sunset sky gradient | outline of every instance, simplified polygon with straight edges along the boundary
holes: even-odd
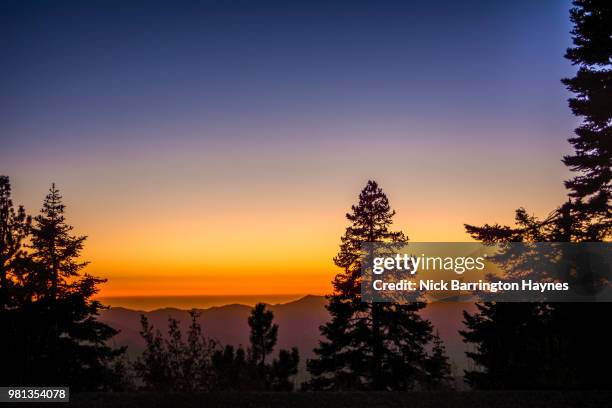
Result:
[[[569,2],[435,2],[306,2],[236,1],[108,2],[2,2],[0,16],[0,174],[11,176],[15,202],[24,204],[30,213],[37,212],[51,182],[57,182],[67,205],[67,218],[78,233],[89,235],[83,257],[91,261],[88,272],[110,279],[101,292],[105,296],[159,295],[327,293],[336,270],[332,261],[347,222],[343,217],[368,179],[377,179],[397,211],[396,225],[414,241],[466,241],[463,223],[511,222],[514,209],[522,205],[535,215],[545,215],[564,200],[567,172],[560,161],[576,123],[565,103],[568,96],[559,80],[575,70],[562,56],[569,43]]]

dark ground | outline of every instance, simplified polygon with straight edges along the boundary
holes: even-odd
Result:
[[[232,408],[236,407],[295,408],[307,407],[322,408],[366,407],[370,408],[393,407],[435,408],[459,408],[463,407],[476,408],[484,407],[503,408],[538,408],[585,407],[600,408],[612,406],[612,392],[599,392],[506,391],[502,392],[421,392],[402,393],[398,392],[340,393],[237,393],[183,394],[141,393],[96,393],[72,394],[70,404],[50,404],[20,403],[11,405],[23,408],[35,406],[83,407],[89,408],[112,407],[154,407],[161,408],[180,407]],[[9,406],[1,403],[0,407]]]

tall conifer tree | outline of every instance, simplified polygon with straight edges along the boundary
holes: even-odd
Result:
[[[18,357],[22,355],[19,351],[24,349],[21,327],[24,321],[21,304],[25,293],[23,286],[23,278],[26,273],[24,269],[27,259],[27,255],[23,248],[29,231],[30,217],[26,215],[24,208],[20,205],[16,210],[12,202],[10,182],[8,176],[0,176],[0,333],[0,360],[4,369],[0,369],[0,383],[5,384],[14,383],[15,373],[12,368],[21,364]]]
[[[88,263],[78,260],[86,237],[71,235],[72,227],[65,222],[64,207],[59,191],[53,184],[44,201],[41,212],[34,220],[31,230],[31,246],[32,272],[28,274],[27,286],[33,291],[30,295],[31,306],[23,308],[28,315],[27,327],[22,328],[23,341],[28,344],[23,360],[22,384],[68,384],[74,389],[108,389],[122,382],[113,372],[112,364],[125,350],[111,348],[105,343],[118,332],[96,318],[103,306],[92,298],[98,291],[98,285],[105,281],[81,272]]]
[[[14,290],[15,286],[21,278],[23,265],[26,255],[24,248],[24,244],[28,234],[30,225],[30,217],[26,215],[24,208],[20,206],[15,209],[11,196],[11,186],[8,176],[0,176],[0,313],[6,308],[14,307],[13,301],[15,296]]]
[[[569,139],[575,154],[565,156],[563,160],[566,165],[578,174],[566,182],[566,186],[572,199],[572,214],[579,227],[578,239],[582,241],[599,241],[612,238],[612,213],[610,202],[612,195],[612,13],[612,4],[605,0],[574,0],[574,6],[570,11],[570,17],[575,26],[572,31],[574,47],[567,49],[566,58],[579,67],[574,77],[562,80],[566,87],[575,95],[569,101],[569,105],[574,115],[584,118],[581,124],[575,131],[575,137]]]
[[[72,226],[65,223],[64,211],[65,207],[58,190],[53,183],[45,199],[40,214],[34,218],[34,225],[32,231],[32,255],[39,265],[43,280],[45,280],[48,290],[46,295],[50,301],[54,301],[67,292],[73,282],[72,278],[79,276],[79,272],[88,264],[79,260],[80,253],[86,240],[86,236],[71,236]]]
[[[258,302],[252,310],[248,318],[248,323],[250,330],[250,334],[249,338],[251,346],[250,351],[250,356],[254,364],[264,370],[266,362],[266,357],[272,353],[277,341],[278,329],[278,325],[273,323],[273,314],[270,310],[266,310],[266,305]]]
[[[405,244],[409,240],[402,232],[390,230],[395,212],[391,209],[387,197],[375,181],[369,181],[359,196],[359,201],[346,216],[350,224],[341,240],[340,250],[333,262],[341,269],[333,281],[334,293],[328,296],[327,308],[332,319],[320,328],[324,339],[315,350],[317,357],[307,362],[312,378],[307,387],[323,390],[345,390],[349,389],[364,390],[404,390],[413,388],[425,375],[427,355],[425,347],[432,338],[432,325],[417,314],[426,304],[419,302],[400,304],[367,303],[361,301],[361,270],[362,244],[369,242]]]
[[[576,76],[562,81],[575,96],[568,101],[573,114],[583,118],[583,122],[575,131],[576,136],[568,140],[574,148],[574,154],[565,156],[563,162],[578,175],[566,182],[570,199],[542,221],[530,216],[523,208],[516,211],[516,226],[485,225],[481,227],[466,225],[467,232],[482,242],[560,242],[609,241],[611,237],[612,219],[610,209],[611,188],[612,136],[612,5],[606,0],[575,0],[569,16],[574,24],[572,32],[574,47],[567,49],[566,57],[579,67]],[[482,303],[475,314],[464,313],[467,330],[462,332],[465,341],[476,345],[476,350],[467,354],[479,367],[466,373],[466,379],[474,388],[611,388],[607,369],[612,363],[612,358],[607,351],[612,341],[612,336],[602,329],[600,317],[609,315],[610,304],[577,303],[543,304],[524,304]]]

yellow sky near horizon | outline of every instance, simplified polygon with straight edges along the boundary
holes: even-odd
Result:
[[[295,208],[273,209],[246,214],[239,211],[230,214],[200,215],[197,208],[182,208],[178,217],[161,214],[156,220],[149,211],[126,212],[112,215],[113,223],[106,222],[105,217],[96,218],[73,203],[78,191],[64,191],[68,222],[75,226],[75,232],[89,235],[82,258],[91,261],[86,272],[109,279],[101,288],[100,296],[179,296],[190,295],[325,294],[331,291],[330,282],[338,271],[332,260],[348,222],[343,216],[352,203],[347,192],[338,194],[335,201],[328,204],[334,211],[325,208],[313,209],[309,212]],[[403,230],[413,242],[444,241],[471,241],[463,229],[463,223],[512,222],[513,210],[520,205],[501,196],[475,201],[473,208],[468,208],[456,199],[454,205],[446,205],[438,199],[433,201],[402,198],[395,192],[389,194],[392,207],[397,211],[395,228]],[[534,213],[542,216],[545,208],[553,208],[543,199]],[[355,202],[360,189],[353,185],[350,189]]]
[[[562,181],[568,175],[558,158],[563,153],[544,145],[534,145],[526,152],[523,144],[510,145],[494,155],[488,146],[470,147],[460,141],[449,143],[437,154],[422,140],[413,145],[408,161],[402,149],[390,149],[382,156],[372,155],[365,144],[353,143],[350,149],[341,146],[307,146],[295,157],[278,157],[273,149],[243,150],[176,152],[166,150],[106,158],[101,154],[58,161],[54,156],[38,162],[40,168],[49,167],[48,174],[28,168],[11,176],[15,203],[23,203],[31,214],[38,210],[51,181],[56,181],[67,206],[67,221],[76,228],[74,232],[88,236],[82,258],[91,261],[86,272],[108,279],[98,296],[140,296],[290,294],[325,294],[331,291],[330,282],[338,271],[332,261],[347,223],[345,213],[357,202],[359,193],[369,178],[375,179],[388,196],[392,207],[396,210],[395,228],[403,230],[413,242],[444,241],[470,241],[463,228],[464,223],[480,224],[488,222],[512,223],[515,209],[523,205],[534,215],[543,216],[566,199]]]
[[[88,235],[82,258],[91,262],[85,272],[107,279],[98,296],[144,296],[324,294],[331,292],[331,281],[338,270],[332,261],[348,222],[345,217],[369,178],[377,181],[396,210],[395,227],[415,242],[470,241],[463,224],[512,223],[515,209],[525,207],[530,214],[542,217],[567,200],[563,181],[571,177],[561,158],[573,150],[567,141],[580,121],[567,106],[570,93],[559,80],[574,76],[577,67],[563,57],[571,43],[570,3],[563,1],[518,6],[510,2],[482,5],[442,7],[434,2],[334,6],[288,2],[268,7],[237,7],[233,2],[185,7],[167,1],[144,9],[101,1],[66,12],[64,7],[26,5],[7,16],[6,57],[3,62],[0,119],[0,174],[10,176],[15,204],[24,204],[28,213],[36,215],[52,181],[59,187],[67,208],[66,219],[77,234]]]
[[[102,288],[101,296],[160,295],[217,295],[294,294],[325,294],[330,292],[332,278],[338,271],[332,261],[347,223],[344,215],[352,203],[346,192],[329,206],[337,209],[333,212],[323,208],[307,210],[293,207],[275,208],[249,213],[238,211],[198,218],[198,208],[182,208],[183,217],[146,221],[147,217],[132,216],[131,221],[126,218],[128,228],[117,237],[114,230],[98,225],[90,235],[84,257],[93,261],[88,271],[110,279]],[[519,203],[503,202],[503,197],[485,199],[471,209],[457,200],[454,205],[435,200],[398,199],[398,193],[389,193],[392,205],[397,211],[395,227],[408,234],[412,241],[471,241],[464,231],[462,222],[495,222],[512,223],[513,209]],[[360,188],[352,188],[355,202]]]

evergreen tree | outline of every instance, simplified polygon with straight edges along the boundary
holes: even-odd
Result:
[[[465,371],[465,380],[473,389],[549,389],[560,372],[553,363],[555,351],[562,351],[558,349],[550,350],[554,345],[552,334],[547,323],[549,311],[545,305],[534,303],[498,303],[486,302],[477,304],[477,312],[472,314],[464,312],[464,323],[467,329],[460,332],[465,341],[476,345],[476,349],[465,354],[477,364],[477,369]]]
[[[293,385],[289,378],[296,374],[299,361],[299,354],[296,347],[289,351],[280,349],[278,358],[273,360],[270,365],[266,363],[266,357],[272,353],[277,342],[278,330],[278,325],[273,323],[274,316],[272,311],[266,309],[266,305],[258,302],[252,310],[248,320],[250,331],[249,365],[246,376],[250,378],[251,389],[264,390],[288,391],[293,389]]]
[[[509,242],[573,242],[609,240],[611,227],[610,208],[610,188],[612,96],[612,73],[610,64],[612,53],[612,8],[607,1],[577,0],[569,13],[575,28],[572,32],[575,47],[568,49],[566,57],[579,66],[576,77],[562,81],[576,96],[569,101],[573,113],[585,119],[570,141],[576,152],[564,158],[564,163],[579,174],[566,183],[571,198],[542,221],[528,215],[524,209],[517,210],[515,226],[487,225],[480,227],[466,225],[467,231],[476,239],[486,243]],[[609,314],[610,304],[574,303],[534,303],[528,304],[482,303],[475,314],[463,313],[467,330],[462,332],[465,341],[476,345],[476,350],[467,354],[478,366],[476,370],[466,372],[466,379],[474,388],[608,388],[612,386],[606,371],[612,362],[608,349],[612,336],[600,330],[600,316]]]
[[[290,378],[297,375],[299,362],[299,350],[294,346],[291,351],[285,350],[280,350],[278,358],[273,360],[271,370],[271,375],[272,379],[271,384],[271,389],[275,391],[293,391],[294,385]]]
[[[430,390],[447,389],[451,388],[451,378],[450,374],[451,368],[448,357],[446,353],[446,349],[437,331],[433,338],[431,351],[425,362],[425,369],[426,377],[423,382],[425,387]]]
[[[277,341],[278,325],[273,324],[273,313],[269,311],[263,303],[258,303],[252,310],[248,320],[248,324],[250,328],[250,356],[255,364],[263,369],[265,366],[266,357],[272,352]]]
[[[24,373],[23,383],[68,384],[75,389],[101,389],[112,388],[119,380],[111,368],[115,359],[124,353],[124,349],[112,349],[105,343],[116,334],[116,330],[96,319],[103,306],[91,298],[97,293],[99,284],[106,281],[80,272],[88,264],[78,260],[86,237],[71,235],[72,227],[66,224],[61,196],[53,184],[44,201],[41,213],[35,218],[31,231],[31,255],[34,270],[28,274],[28,287],[34,291],[31,295],[31,310],[33,314],[24,332],[28,337],[28,351],[24,359],[28,371]]]
[[[574,47],[567,49],[566,57],[579,69],[574,77],[562,81],[575,96],[569,100],[569,106],[575,115],[583,118],[583,122],[575,131],[576,136],[569,139],[575,151],[573,155],[566,155],[563,161],[571,170],[580,173],[565,183],[572,201],[572,214],[579,225],[580,241],[599,241],[612,238],[612,214],[610,203],[612,196],[612,61],[612,5],[607,0],[574,0],[574,6],[570,11],[570,17],[575,26],[572,31]]]
[[[85,237],[74,237],[64,218],[64,208],[58,191],[54,185],[44,202],[42,211],[32,224],[21,207],[15,212],[10,199],[10,186],[6,177],[1,177],[0,182],[0,229],[2,242],[0,249],[2,280],[2,307],[0,314],[2,333],[2,359],[5,370],[0,370],[0,382],[18,385],[69,385],[75,390],[91,390],[120,389],[125,383],[117,372],[121,367],[118,358],[124,353],[124,349],[112,349],[105,344],[118,332],[96,319],[103,306],[92,298],[98,291],[97,287],[103,280],[81,273],[86,263],[78,261]]]
[[[466,342],[475,344],[475,350],[466,355],[476,363],[476,369],[466,371],[465,380],[472,387],[478,389],[522,389],[577,388],[579,382],[590,375],[567,362],[566,357],[578,351],[570,345],[579,346],[572,338],[577,337],[575,331],[580,331],[576,317],[585,322],[589,316],[576,316],[563,322],[564,327],[554,324],[554,316],[560,308],[570,306],[576,310],[583,308],[575,304],[483,302],[477,305],[477,312],[471,314],[464,311],[464,323],[467,329],[460,332]],[[543,220],[531,216],[522,208],[516,211],[515,226],[485,225],[481,227],[466,225],[467,230],[473,238],[487,244],[495,244],[513,242],[560,242],[570,237],[570,223],[566,219],[568,206],[563,206]],[[512,267],[503,269],[524,271],[521,258],[512,258]],[[528,255],[524,262],[531,262]],[[588,350],[582,350],[583,357]]]
[[[214,389],[219,391],[226,390],[250,390],[254,389],[251,383],[251,371],[247,361],[245,350],[240,346],[236,351],[232,345],[227,345],[221,350],[215,351],[212,357],[212,366],[215,380]]]
[[[333,280],[334,293],[328,297],[327,309],[332,319],[320,328],[324,339],[315,350],[317,358],[308,361],[308,369],[313,377],[307,386],[312,389],[329,390],[345,390],[349,389],[368,390],[405,390],[414,388],[425,375],[427,355],[425,347],[432,338],[432,328],[430,323],[420,317],[418,313],[426,304],[419,302],[406,304],[362,303],[360,294],[362,245],[367,242],[406,244],[408,240],[403,233],[390,230],[395,212],[391,208],[387,198],[375,181],[369,181],[359,196],[359,203],[351,207],[351,212],[346,215],[351,224],[341,239],[340,251],[334,259],[335,264],[343,270]]]
[[[34,218],[34,226],[32,230],[32,256],[36,261],[43,276],[36,276],[46,284],[48,291],[44,294],[51,302],[56,301],[59,295],[67,294],[72,284],[71,279],[79,275],[79,273],[89,262],[79,262],[79,256],[87,237],[71,235],[72,226],[66,224],[64,214],[65,207],[58,189],[53,184],[43,203],[40,214]],[[98,279],[97,283],[104,282]]]
[[[23,206],[19,206],[15,211],[11,197],[11,186],[8,176],[0,176],[0,314],[7,308],[14,307],[15,285],[18,284],[22,277],[24,262],[27,255],[24,250],[24,243],[28,233],[31,220],[26,214]]]
[[[27,255],[23,250],[29,229],[30,217],[26,215],[24,208],[20,206],[15,210],[11,196],[11,187],[8,176],[0,176],[0,327],[1,331],[0,340],[0,359],[4,368],[0,372],[0,384],[14,384],[16,375],[20,378],[18,368],[25,349],[22,327],[24,323],[24,314],[21,305],[24,294],[22,287],[24,271],[23,267],[27,259]]]

